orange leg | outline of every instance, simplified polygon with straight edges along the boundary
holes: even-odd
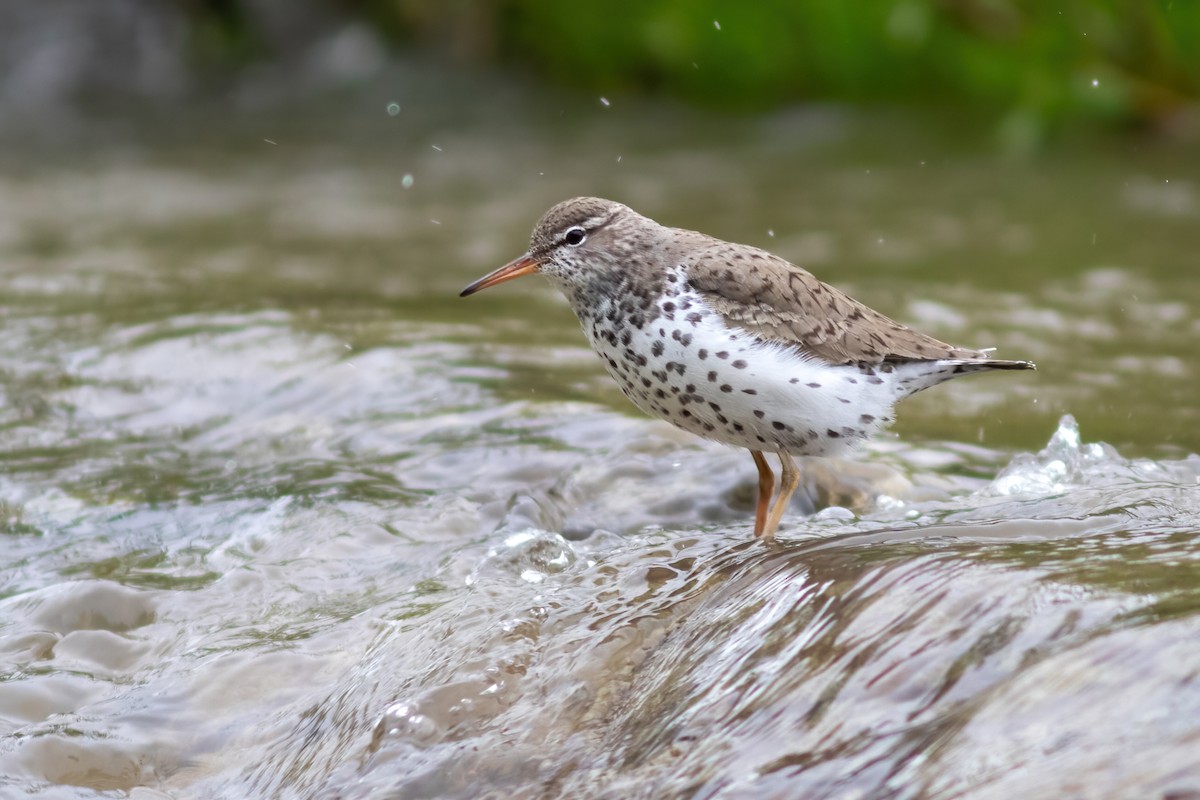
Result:
[[[769,465],[761,451],[750,450],[751,454],[758,469],[759,477],[758,496],[756,508],[755,537],[764,536],[765,525],[767,520],[767,510],[774,487],[774,477]]]
[[[797,466],[791,456],[785,452],[779,452],[782,469],[780,479],[780,491],[772,508],[765,527],[760,535],[767,539],[774,539],[775,532],[792,495],[799,486],[800,478]]]

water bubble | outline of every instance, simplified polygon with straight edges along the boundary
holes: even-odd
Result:
[[[610,102],[606,97],[602,96],[599,98],[602,105],[606,107],[610,107]]]
[[[810,519],[829,520],[851,520],[855,518],[854,512],[844,507],[836,506],[830,506],[810,517]]]
[[[560,535],[547,532],[530,529],[511,534],[504,540],[503,545],[490,550],[486,559],[472,571],[472,577],[508,581],[512,575],[527,584],[540,584],[545,582],[553,575],[558,575],[569,569],[576,561],[575,553]]]
[[[400,113],[401,109],[400,104],[394,102],[387,104],[386,110],[388,115],[392,117],[396,116]]]
[[[412,187],[414,183],[414,178],[412,174],[405,174],[402,178],[401,185],[404,189],[408,189]]]
[[[441,730],[437,722],[431,717],[421,713],[414,707],[404,703],[396,703],[387,709],[377,727],[384,735],[420,746],[426,746],[434,743],[440,738]]]

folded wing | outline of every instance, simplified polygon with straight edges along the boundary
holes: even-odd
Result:
[[[741,248],[722,243],[700,251],[686,266],[690,283],[706,304],[722,315],[729,324],[743,327],[764,340],[794,346],[808,355],[831,364],[860,363],[874,366],[886,362],[955,360],[968,361],[989,361],[988,367],[1018,369],[1033,367],[1029,362],[991,361],[983,351],[953,346],[916,331],[873,310],[785,260],[762,250]]]

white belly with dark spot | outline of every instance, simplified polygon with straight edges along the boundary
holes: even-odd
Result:
[[[804,357],[793,347],[756,341],[752,335],[730,328],[695,296],[685,292],[659,301],[659,316],[637,329],[621,318],[612,323],[605,318],[608,307],[589,309],[588,316],[580,315],[584,331],[623,391],[640,409],[698,435],[739,447],[800,455],[830,455],[866,438],[891,420],[892,406],[907,391],[898,386],[899,371],[872,373],[855,366],[832,366]]]

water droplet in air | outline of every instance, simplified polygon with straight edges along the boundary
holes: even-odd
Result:
[[[1093,87],[1098,87],[1099,83],[1098,79],[1092,79],[1091,83]]]
[[[399,103],[392,102],[387,105],[386,110],[388,115],[394,117],[398,115],[401,111],[401,107]]]
[[[610,101],[605,97],[601,96],[600,99],[601,104],[605,106],[605,107],[609,107],[610,105]]]
[[[410,174],[406,174],[402,177],[401,184],[404,189],[407,189],[411,188],[414,182],[414,177]]]
[[[715,29],[719,31],[722,29],[718,20],[713,20],[713,24]]]
[[[768,237],[772,238],[776,235],[773,229],[768,229],[767,233]]]

